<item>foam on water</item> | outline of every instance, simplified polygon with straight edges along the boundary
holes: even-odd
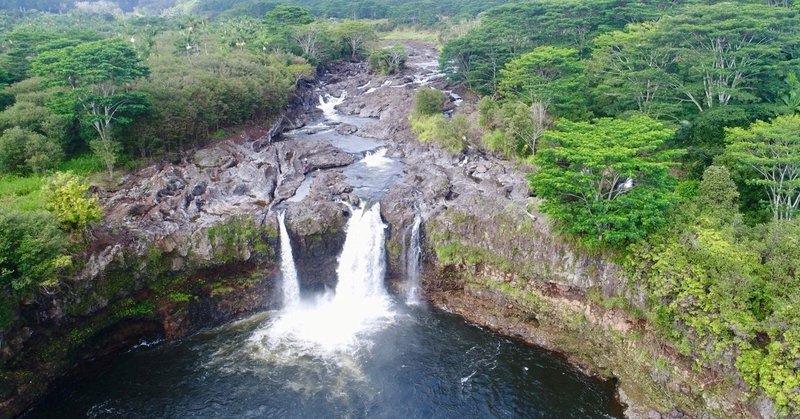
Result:
[[[341,95],[339,97],[335,97],[329,94],[324,95],[319,97],[319,105],[316,107],[321,110],[326,120],[332,121],[336,121],[340,120],[338,113],[335,108],[337,106],[343,103],[346,98],[346,92],[342,91]]]
[[[368,152],[365,157],[361,161],[368,167],[373,168],[377,168],[386,167],[392,164],[394,161],[386,156],[387,150],[386,148],[381,148],[373,152]]]

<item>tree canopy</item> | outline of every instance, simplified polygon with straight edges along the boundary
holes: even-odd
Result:
[[[761,176],[752,178],[747,181],[763,187],[769,200],[769,205],[774,218],[778,220],[793,219],[800,208],[800,115],[779,116],[771,122],[757,121],[748,128],[732,128],[727,133],[726,138],[729,143],[728,152],[736,161],[755,170]]]
[[[671,204],[671,192],[674,180],[669,172],[675,153],[659,150],[672,135],[672,131],[653,119],[643,116],[626,119],[599,119],[591,123],[560,120],[555,129],[547,132],[543,140],[552,146],[540,150],[535,160],[539,167],[531,177],[531,183],[537,196],[546,199],[540,208],[553,217],[566,232],[577,235],[585,245],[595,248],[604,245],[620,247],[639,240],[664,224]]]
[[[146,100],[144,96],[131,90],[132,84],[135,80],[148,74],[148,69],[142,65],[135,52],[131,47],[119,40],[102,40],[47,52],[37,57],[33,64],[33,70],[38,74],[47,78],[50,84],[69,88],[69,100],[62,102],[60,113],[68,115],[74,112],[75,106],[79,107],[79,119],[97,132],[99,138],[91,144],[93,151],[105,161],[109,174],[112,178],[119,145],[112,140],[112,128],[117,124],[126,124],[132,121],[129,117],[146,110]]]
[[[519,100],[529,105],[540,103],[548,111],[558,116],[574,119],[584,115],[588,104],[587,98],[588,94],[584,69],[579,59],[579,52],[574,49],[545,46],[541,46],[510,61],[500,70],[499,93],[504,97]]]

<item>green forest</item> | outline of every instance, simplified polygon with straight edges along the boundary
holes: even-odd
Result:
[[[462,86],[476,99],[450,116],[443,113],[446,96],[437,89],[419,89],[409,123],[419,139],[458,154],[473,146],[511,161],[528,174],[531,193],[562,235],[579,251],[613,260],[625,269],[632,289],[644,291],[646,307],[631,304],[632,296],[621,290],[619,307],[655,326],[661,336],[701,367],[712,364],[733,365],[747,384],[769,396],[783,416],[800,415],[800,4],[797,0],[537,0],[520,2],[497,0],[260,0],[232,1],[119,0],[90,7],[70,0],[9,0],[0,9],[0,328],[9,327],[15,307],[38,293],[46,292],[78,269],[94,223],[102,219],[102,208],[91,184],[112,191],[126,173],[153,162],[179,160],[185,153],[224,137],[243,125],[277,119],[298,87],[337,60],[367,60],[376,73],[400,72],[406,57],[402,47],[383,48],[375,42],[401,30],[438,43],[441,68],[452,85]]]

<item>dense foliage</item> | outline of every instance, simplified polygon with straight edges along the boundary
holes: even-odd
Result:
[[[669,170],[674,153],[659,150],[673,133],[649,117],[640,116],[627,119],[598,119],[591,123],[562,121],[543,138],[549,146],[538,153],[535,160],[539,167],[530,180],[537,194],[545,199],[542,209],[558,221],[564,230],[581,238],[582,242],[591,247],[605,246],[620,247],[639,241],[666,223],[666,211],[671,205],[671,178]]]
[[[732,128],[727,132],[728,152],[734,161],[753,169],[759,176],[753,179],[748,179],[749,183],[761,186],[766,190],[770,209],[776,221],[794,219],[800,209],[800,115],[779,116],[770,122],[757,121],[748,128]]]
[[[15,292],[22,292],[34,285],[55,285],[61,270],[70,266],[71,259],[67,252],[67,241],[53,216],[46,212],[24,212],[4,210],[0,212],[0,286],[11,289]]]
[[[80,178],[70,172],[60,172],[53,176],[43,188],[43,196],[46,208],[49,209],[66,231],[77,232],[82,231],[90,222],[97,221],[101,218],[102,210],[96,197],[87,193],[88,186],[81,182]]]
[[[445,117],[442,112],[447,98],[444,93],[436,89],[423,87],[418,89],[415,98],[413,109],[409,116],[412,129],[422,141],[436,143],[441,147],[453,153],[460,153],[465,146],[470,128],[470,123],[462,113],[451,117]]]
[[[194,9],[193,12],[215,15],[244,15],[259,16],[282,4],[290,4],[308,8],[315,16],[346,19],[386,19],[393,25],[411,25],[430,26],[440,23],[448,18],[468,18],[494,6],[509,3],[510,0],[360,0],[353,1],[344,0],[201,0]]]
[[[6,322],[21,302],[40,291],[56,289],[86,246],[93,225],[103,215],[97,197],[90,193],[89,182],[112,188],[116,186],[115,169],[121,165],[137,164],[136,160],[177,156],[249,123],[270,123],[283,111],[298,83],[313,75],[318,67],[340,58],[360,59],[369,55],[369,43],[377,37],[371,25],[362,21],[317,22],[307,9],[283,5],[257,17],[233,17],[214,21],[190,16],[171,19],[119,16],[99,10],[86,10],[65,14],[47,14],[15,10],[18,14],[3,21],[0,36],[0,246],[0,322]],[[396,71],[405,57],[384,61]],[[128,2],[127,10],[145,3]],[[44,0],[39,7],[53,10]],[[104,168],[107,176],[96,173]]]
[[[452,79],[485,96],[477,107],[479,145],[504,156],[535,165],[530,178],[533,192],[543,200],[540,209],[551,216],[560,230],[590,250],[602,249],[626,260],[635,284],[648,298],[647,315],[685,354],[696,356],[699,365],[734,365],[747,382],[767,393],[784,416],[800,413],[800,353],[797,303],[800,299],[797,245],[800,241],[797,217],[800,200],[800,152],[798,148],[800,89],[796,70],[800,57],[800,8],[795,2],[742,0],[726,2],[685,1],[562,1],[534,0],[505,5],[486,11],[477,25],[444,43],[440,64]]]
[[[392,25],[411,25],[430,26],[440,24],[451,18],[471,18],[492,7],[511,2],[511,0],[340,0],[201,0],[197,1],[177,0],[114,0],[103,2],[83,2],[71,0],[8,0],[0,4],[0,11],[4,10],[16,12],[37,10],[51,12],[60,12],[75,11],[100,13],[115,15],[133,11],[141,14],[152,15],[185,13],[224,18],[247,16],[252,17],[262,17],[266,13],[278,8],[301,7],[318,17],[349,19],[385,19]]]

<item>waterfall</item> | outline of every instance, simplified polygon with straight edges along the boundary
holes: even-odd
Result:
[[[278,217],[280,232],[281,260],[282,283],[283,305],[284,309],[290,308],[298,305],[300,301],[300,295],[298,279],[292,251],[290,238],[285,223],[285,211],[278,213]]]
[[[386,299],[386,292],[384,287],[385,265],[384,245],[385,239],[385,226],[381,218],[379,203],[368,209],[364,206],[353,209],[353,213],[347,225],[347,234],[337,270],[338,282],[334,302],[341,304],[364,304],[365,301]]]
[[[421,242],[420,234],[420,230],[422,219],[418,213],[414,219],[410,237],[410,242],[406,256],[406,273],[407,277],[406,290],[406,303],[410,305],[415,305],[420,303],[419,291],[420,283]]]
[[[394,318],[392,304],[384,285],[386,267],[385,256],[385,225],[381,218],[379,204],[352,209],[352,214],[346,226],[346,236],[337,271],[338,281],[335,291],[318,296],[314,301],[305,301],[288,307],[264,328],[255,332],[250,340],[269,352],[288,350],[291,357],[306,355],[317,356],[327,356],[339,353],[355,353],[362,347],[371,344],[370,333],[385,328]],[[281,232],[283,240],[284,228]]]

